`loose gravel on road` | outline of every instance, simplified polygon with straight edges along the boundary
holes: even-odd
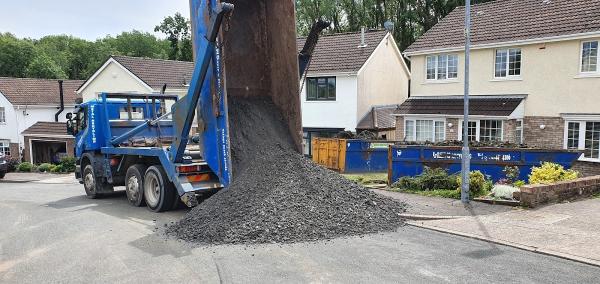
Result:
[[[387,197],[376,194],[350,181],[338,174],[315,164],[295,150],[285,123],[270,100],[237,100],[229,102],[232,159],[234,163],[234,181],[226,190],[222,190],[193,209],[180,221],[166,228],[168,234],[187,241],[204,244],[242,244],[287,243],[326,240],[338,237],[359,235],[396,230],[404,221],[398,216],[405,211],[405,204]]]

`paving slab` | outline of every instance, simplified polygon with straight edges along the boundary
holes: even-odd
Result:
[[[536,251],[600,266],[600,246],[597,242],[600,238],[600,199],[590,199],[574,202],[551,205],[532,210],[522,209],[488,215],[477,215],[445,220],[411,221],[410,224],[421,227],[454,234],[461,235]]]

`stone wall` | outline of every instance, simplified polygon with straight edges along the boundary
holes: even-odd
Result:
[[[524,134],[524,141],[527,145],[536,147],[554,149],[563,149],[564,139],[564,120],[559,117],[532,117],[525,117],[523,126]],[[544,129],[540,129],[541,124],[545,126]]]
[[[584,177],[591,176],[600,175],[600,163],[596,162],[578,161],[576,162],[575,162],[572,168],[573,169],[577,171]]]
[[[576,199],[583,197],[588,197],[600,192],[600,176],[590,176],[570,181],[560,182],[548,185],[527,185],[520,188],[520,199],[521,205],[532,208],[544,204]]]
[[[514,120],[506,120],[503,124],[503,141],[511,143],[516,143],[516,120],[512,119]]]
[[[16,158],[20,159],[20,148],[18,143],[10,143],[9,146],[11,155],[11,158]]]

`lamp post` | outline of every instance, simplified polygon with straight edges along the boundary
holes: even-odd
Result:
[[[470,155],[468,134],[469,116],[469,92],[470,50],[471,40],[470,36],[471,20],[471,0],[465,0],[465,35],[466,39],[465,44],[465,60],[464,105],[463,134],[463,139],[462,157],[461,170],[462,181],[461,186],[461,201],[465,204],[469,204],[469,187],[470,165]]]

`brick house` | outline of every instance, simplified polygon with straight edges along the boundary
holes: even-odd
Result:
[[[472,15],[471,92],[470,111],[473,119],[469,121],[469,139],[480,141],[498,140],[527,144],[531,146],[560,149],[581,149],[584,153],[575,167],[585,174],[600,174],[600,105],[598,98],[600,87],[600,57],[597,52],[600,41],[600,0],[499,0],[473,6]],[[412,71],[411,98],[404,102],[396,113],[397,136],[398,140],[460,140],[462,131],[462,98],[464,82],[464,7],[458,7],[428,31],[405,51],[405,55],[411,62]]]

